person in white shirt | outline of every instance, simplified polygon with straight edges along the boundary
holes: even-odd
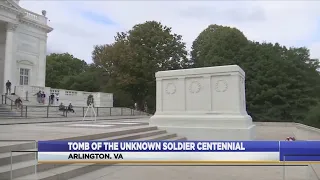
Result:
[[[56,94],[56,104],[59,105],[59,94]]]

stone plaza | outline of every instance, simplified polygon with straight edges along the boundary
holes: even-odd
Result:
[[[261,180],[317,180],[320,173],[320,166],[316,164],[308,166],[234,166],[236,165],[229,166],[213,164],[200,166],[172,166],[166,165],[162,166],[150,165],[112,165],[90,164],[78,164],[68,165],[64,164],[56,165],[40,164],[36,166],[35,148],[35,140],[50,140],[57,139],[80,140],[181,140],[186,139],[174,133],[169,133],[154,126],[149,126],[149,116],[138,116],[136,117],[111,117],[99,118],[96,123],[85,121],[80,121],[76,118],[70,118],[70,122],[58,122],[60,119],[51,119],[52,123],[44,123],[19,125],[19,124],[4,125],[0,126],[0,180],[9,179],[24,180],[102,180],[108,179],[121,180],[132,178],[143,180],[151,179],[158,180],[168,179],[183,180],[189,179],[190,180],[200,179],[205,180],[246,180],[250,179]],[[290,123],[254,123],[256,126],[256,133],[255,140],[283,140],[284,137],[290,136],[294,136],[301,140],[318,140],[320,137],[320,130],[300,124]],[[12,150],[17,151],[30,151],[28,152],[12,152],[12,169],[10,163],[10,158]]]

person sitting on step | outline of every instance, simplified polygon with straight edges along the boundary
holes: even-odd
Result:
[[[73,110],[73,107],[71,103],[70,103],[68,107],[68,111],[72,112],[72,113],[76,112]]]
[[[18,109],[22,108],[22,101],[19,96],[15,101],[16,108]]]
[[[59,111],[64,111],[65,109],[65,107],[61,101],[61,104],[59,106]]]

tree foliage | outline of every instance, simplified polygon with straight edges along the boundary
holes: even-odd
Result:
[[[183,43],[181,35],[178,35],[171,32],[171,28],[154,21],[148,21],[144,23],[135,25],[130,31],[118,33],[115,38],[115,43],[105,45],[95,46],[93,53],[93,61],[97,64],[105,68],[109,72],[113,82],[111,84],[121,90],[130,94],[134,102],[137,102],[141,110],[142,108],[147,96],[151,96],[155,99],[155,72],[163,70],[179,69],[185,67],[185,63],[187,63],[187,52],[185,49],[185,43]]]
[[[66,53],[61,54],[53,53],[49,55],[48,55],[46,59],[46,86],[48,87],[59,88],[63,88],[61,85],[61,80],[69,76],[74,76],[79,74],[85,72],[87,67],[87,63],[83,60],[78,59],[73,56],[73,55]]]
[[[247,40],[241,32],[234,28],[225,27],[214,25],[210,25],[207,29],[202,32],[193,43],[192,58],[195,67],[214,66],[236,64],[243,68],[246,73],[246,96],[248,113],[252,115],[254,120],[259,121],[290,121],[303,122],[310,108],[314,106],[320,97],[319,81],[320,79],[319,72],[315,69],[319,68],[319,60],[310,59],[309,50],[305,48],[288,48],[277,44],[252,42]]]
[[[235,28],[225,27],[226,26],[221,26],[214,24],[215,25],[210,25],[203,31],[199,35],[193,43],[192,47],[191,56],[191,61],[195,67],[200,67],[215,66],[223,64],[225,65],[234,64],[234,62],[237,62],[237,57],[239,54],[241,49],[249,43],[247,39],[242,32]]]

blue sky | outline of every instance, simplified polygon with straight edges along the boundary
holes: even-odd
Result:
[[[257,41],[278,42],[283,45],[289,46],[305,46],[311,49],[311,56],[315,58],[320,58],[320,1],[60,1],[62,0],[50,1],[29,0],[20,2],[21,6],[40,14],[42,10],[46,10],[48,19],[50,19],[49,25],[55,29],[48,36],[48,50],[51,52],[68,52],[81,59],[91,62],[91,54],[94,45],[112,43],[117,32],[126,31],[136,24],[151,20],[159,21],[168,26],[172,27],[173,32],[182,35],[189,50],[193,41],[201,31],[211,24],[216,24],[229,26],[238,28],[246,35],[248,39]]]
[[[83,11],[79,13],[81,14],[83,18],[87,19],[96,23],[99,23],[103,25],[116,25],[116,23],[108,17],[105,15],[88,10],[89,11]]]

